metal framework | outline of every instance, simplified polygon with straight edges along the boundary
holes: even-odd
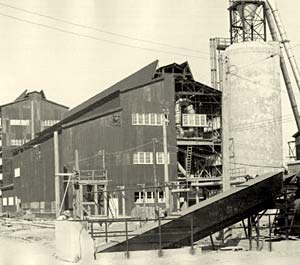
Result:
[[[240,42],[251,41],[267,41],[266,30],[266,9],[264,1],[250,1],[231,1],[231,4],[229,8],[230,16],[230,34],[231,44]]]

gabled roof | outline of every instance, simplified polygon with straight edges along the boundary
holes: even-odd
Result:
[[[29,93],[27,89],[26,89],[13,101],[12,102],[1,105],[0,108],[1,108],[18,103],[28,100],[30,100],[33,96],[35,94],[39,96],[42,101],[48,102],[55,105],[62,107],[66,109],[68,109],[70,108],[66,106],[55,102],[47,99],[43,90],[39,91],[30,91]]]
[[[174,74],[184,74],[188,76],[190,78],[188,79],[194,80],[194,78],[189,65],[187,61],[181,64],[174,63],[164,66],[161,67],[156,70],[157,74],[163,74],[167,73]]]
[[[123,91],[128,89],[131,88],[137,87],[141,85],[146,84],[152,81],[158,64],[158,60],[157,60],[146,66],[124,79],[118,82],[112,86],[102,92],[87,100],[81,104],[76,107],[72,109],[67,113],[66,112],[65,118],[68,118],[76,114],[78,115],[82,112],[91,108],[104,98],[118,91],[122,92]]]

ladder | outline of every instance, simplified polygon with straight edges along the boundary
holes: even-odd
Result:
[[[187,146],[186,158],[185,162],[187,177],[190,177],[191,169],[192,153],[192,146]]]

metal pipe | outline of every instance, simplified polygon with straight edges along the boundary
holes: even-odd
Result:
[[[284,47],[289,61],[299,90],[300,92],[300,74],[298,66],[294,56],[292,48],[288,39],[288,37],[282,22],[281,19],[280,15],[277,8],[270,0],[266,0],[267,5],[270,9],[272,13],[274,19],[279,33],[281,41]]]
[[[300,118],[298,109],[297,104],[293,90],[292,84],[290,78],[287,67],[285,62],[284,57],[282,52],[280,52],[280,65],[285,84],[289,98],[292,109],[296,123],[298,130],[300,130]],[[276,26],[273,19],[272,14],[272,12],[269,3],[267,3],[266,6],[266,15],[267,21],[273,41],[279,41],[279,37],[276,30]]]

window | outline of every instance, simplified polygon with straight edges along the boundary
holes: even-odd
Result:
[[[153,153],[151,152],[138,152],[133,154],[133,164],[153,164]]]
[[[42,126],[46,127],[50,127],[59,122],[59,120],[43,120],[42,122]]]
[[[145,125],[150,125],[150,115],[149,114],[145,114]]]
[[[157,152],[156,155],[156,164],[164,164],[165,162],[164,157],[164,153],[162,152]],[[170,162],[170,156],[168,152],[168,165]]]
[[[145,203],[155,203],[155,192],[153,191],[149,191],[145,192],[146,196],[145,199]],[[136,191],[138,192],[134,192],[134,197],[135,203],[144,203],[144,192],[142,191]],[[159,191],[157,194],[157,197],[158,203],[165,203],[165,198],[164,193],[163,191]]]
[[[3,180],[3,175],[4,174],[0,173],[0,180]]]
[[[3,198],[3,206],[7,206],[7,198],[5,198],[7,197]]]
[[[157,113],[133,113],[132,116],[132,125],[144,125],[157,126],[161,126],[163,121],[163,114]]]
[[[156,115],[153,113],[150,114],[151,120],[151,125],[155,125],[156,123]]]
[[[12,146],[19,146],[23,145],[26,141],[23,139],[11,139],[10,142]]]
[[[20,177],[20,168],[15,168],[14,171],[14,177]]]
[[[14,204],[14,197],[8,197],[8,204],[9,206],[13,206]]]
[[[205,127],[207,126],[206,115],[204,114],[183,114],[182,117],[182,126],[187,127]]]
[[[138,114],[138,124],[140,125],[144,125],[144,114]]]
[[[146,203],[154,203],[155,201],[155,197],[154,193],[155,192],[149,191],[145,194],[147,194],[146,199]]]
[[[23,120],[11,119],[10,121],[10,125],[19,126],[29,126],[30,122],[29,120]]]
[[[160,203],[164,203],[165,202],[165,198],[164,193],[163,191],[159,191],[158,194],[158,202]]]
[[[142,191],[137,191],[139,192],[134,192],[134,199],[135,203],[144,203],[144,192]],[[146,200],[145,201],[146,203]]]
[[[132,116],[132,125],[137,125],[138,123],[137,124],[138,117],[137,119],[138,113],[133,113]]]

